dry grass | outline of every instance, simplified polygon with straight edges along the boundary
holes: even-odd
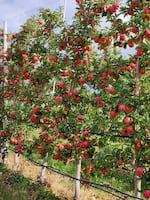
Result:
[[[64,200],[72,200],[74,195],[74,185],[73,181],[66,177],[64,177],[62,176],[49,171],[46,171],[46,185],[45,183],[46,190],[51,191],[57,196],[60,197]],[[39,166],[35,166],[35,165],[28,161],[22,156],[20,154],[19,160],[20,164],[20,168],[19,173],[23,175],[32,179],[33,181],[37,181],[37,177],[40,173],[41,169]],[[113,196],[100,191],[96,190],[92,188],[83,188],[82,186],[81,191],[80,200],[117,200]],[[10,153],[9,156],[8,168],[12,170],[13,170],[14,157],[13,153]]]

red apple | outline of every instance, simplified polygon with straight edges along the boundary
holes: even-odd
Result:
[[[147,30],[145,34],[145,38],[148,38],[149,40],[150,36],[150,30]]]
[[[2,37],[4,35],[3,32],[0,32],[0,37]]]
[[[136,56],[140,56],[139,57],[143,55],[143,53],[144,53],[142,49],[138,49],[136,53],[138,55]]]
[[[16,116],[16,115],[14,111],[10,111],[9,114],[9,115],[11,118],[15,118]]]
[[[76,103],[79,103],[81,100],[82,99],[78,96],[74,98],[74,102]]]
[[[89,131],[87,130],[86,129],[83,133],[84,136],[87,137],[89,136]]]
[[[19,153],[23,152],[24,148],[22,145],[19,145],[16,151],[18,153]]]
[[[56,96],[55,99],[56,104],[60,104],[61,98],[60,96]]]
[[[57,147],[59,151],[62,151],[64,148],[64,146],[60,144],[58,144]]]
[[[64,88],[65,86],[65,82],[61,81],[58,85],[60,86],[58,87]]]
[[[137,167],[135,171],[136,175],[138,176],[142,176],[144,173],[144,168],[140,167]]]
[[[14,138],[11,138],[10,141],[11,144],[18,145],[18,140]]]
[[[141,143],[137,143],[136,142],[135,147],[136,150],[140,150],[141,146]]]
[[[124,111],[125,111],[125,107],[127,107],[123,104],[119,104],[118,106],[118,110],[119,112]]]
[[[132,40],[128,40],[128,42],[127,42],[129,47],[131,48],[134,47],[134,42]]]
[[[43,158],[46,154],[44,150],[40,150],[39,153]]]
[[[35,113],[37,113],[40,109],[40,107],[38,106],[36,106],[32,108],[32,112]]]
[[[103,108],[105,104],[103,102],[99,102],[101,103],[98,103],[98,108]]]
[[[38,116],[35,114],[33,114],[30,116],[30,120],[35,123],[38,123],[39,121]]]
[[[42,22],[44,21],[40,20],[38,21],[39,25],[42,25],[44,23]]]
[[[110,111],[110,118],[115,118],[117,114],[115,110],[111,110],[113,111]]]
[[[88,65],[88,59],[84,59],[83,62],[84,65]]]
[[[95,97],[94,101],[98,103],[101,101],[101,97],[97,96],[98,97]]]
[[[131,30],[132,32],[133,33],[137,33],[139,29],[137,28],[139,27],[134,26],[134,28],[133,26]]]
[[[79,82],[82,86],[85,82],[85,79],[81,77],[79,80]]]
[[[67,97],[66,95],[62,95],[62,100],[65,101]]]
[[[68,94],[69,98],[70,97],[73,95],[72,91],[69,91]]]
[[[140,69],[140,74],[142,75],[146,73],[146,69],[145,68],[141,68],[143,69]]]
[[[149,7],[145,7],[144,9],[145,19],[147,19],[149,22],[150,18],[150,8]]]
[[[113,75],[114,73],[114,71],[111,67],[108,71],[109,76],[110,75]]]
[[[132,111],[132,108],[129,106],[125,106],[125,112],[128,113]]]
[[[88,80],[92,82],[94,79],[95,73],[94,72],[90,72],[88,76]]]
[[[126,136],[127,134],[125,130],[123,130],[119,133],[121,133],[121,136]]]
[[[108,174],[108,170],[106,169],[102,169],[101,168],[100,173],[105,176],[106,175]]]
[[[132,16],[134,13],[134,11],[132,9],[128,11],[128,14]]]
[[[66,30],[67,35],[70,35],[71,34],[71,30],[69,29]]]
[[[127,126],[126,129],[127,133],[129,134],[133,134],[134,132],[134,127],[130,125],[131,126]]]
[[[102,82],[100,85],[101,90],[102,89],[105,89],[107,87],[107,83],[106,82]]]
[[[75,90],[72,90],[72,94],[75,95],[77,95],[79,91],[77,89],[73,89]]]
[[[55,131],[53,132],[55,136],[59,135],[59,132],[57,131]]]
[[[108,89],[109,94],[114,94],[115,92],[115,90],[113,86],[110,86]]]
[[[81,148],[87,148],[89,145],[89,141],[85,140],[87,141],[83,141],[81,144]]]
[[[81,114],[77,116],[77,118],[79,121],[83,120],[83,114],[82,116]]]
[[[32,59],[32,63],[34,64],[39,61],[39,57],[38,56],[34,56]]]
[[[77,41],[75,42],[82,43],[82,41],[83,41],[81,37],[77,37],[75,40]]]
[[[61,74],[62,77],[70,76],[72,74],[70,72],[66,70],[67,71],[63,71]]]
[[[53,140],[52,139],[48,137],[47,139],[46,137],[46,142],[50,144],[50,142],[51,144]]]
[[[150,198],[150,190],[145,190],[144,193],[143,193],[145,198],[148,199]]]
[[[54,124],[50,124],[49,127],[50,128],[52,129],[56,126]]]
[[[120,37],[120,41],[125,41],[126,38],[124,34],[121,34]]]
[[[46,127],[45,126],[41,126],[40,128],[43,133],[46,129]]]
[[[126,124],[130,124],[132,122],[132,118],[127,116],[125,118],[124,116],[123,122]]]
[[[67,145],[67,149],[72,149],[73,146],[72,143],[68,143]]]

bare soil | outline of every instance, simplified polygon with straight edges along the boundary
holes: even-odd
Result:
[[[53,192],[55,195],[61,198],[63,199],[61,200],[73,200],[74,192],[74,182],[68,178],[55,173],[51,172],[47,170],[46,173],[46,179],[44,187],[45,185],[46,190]],[[27,159],[20,155],[19,158],[19,169],[18,173],[30,178],[34,181],[36,182],[37,180],[38,175],[40,174],[41,168],[41,167],[35,165],[27,160]],[[115,198],[111,195],[98,190],[94,189],[90,187],[81,187],[81,189],[80,200],[116,200],[116,198]],[[10,153],[9,155],[8,168],[12,170],[14,169],[14,153]]]

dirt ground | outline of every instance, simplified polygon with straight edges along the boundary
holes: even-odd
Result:
[[[74,182],[68,178],[55,173],[50,171],[46,170],[46,181],[45,186],[46,190],[53,192],[56,196],[60,197],[64,200],[73,200],[74,192]],[[37,181],[37,178],[41,171],[41,167],[37,166],[30,162],[25,158],[21,155],[19,157],[19,170],[18,172],[23,175],[30,178],[34,181]],[[81,189],[80,200],[115,200],[115,198],[113,196],[100,191],[89,187],[89,188],[82,187]],[[12,170],[14,169],[14,153],[10,153],[9,155],[8,168]]]

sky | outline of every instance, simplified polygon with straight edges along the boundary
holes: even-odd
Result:
[[[39,8],[48,8],[54,10],[55,10],[61,6],[65,6],[64,5],[65,0],[0,0],[0,28],[4,27],[3,26],[3,22],[6,20],[8,24],[8,31],[14,32],[19,31],[21,25],[25,23],[27,19],[34,15],[36,15],[38,12]],[[75,12],[75,0],[66,0],[66,20],[70,23]]]
[[[0,0],[0,28],[3,28],[3,23],[6,19],[8,25],[7,26],[8,32],[17,32],[20,30],[20,26],[24,24],[28,18],[29,18],[34,15],[38,14],[39,9],[42,8],[48,8],[52,10],[56,10],[57,9],[61,6],[64,6],[64,2],[66,1],[66,7],[65,18],[70,25],[75,12],[75,0]],[[124,49],[122,53],[126,55],[130,53],[134,53],[134,49]],[[104,20],[102,23],[104,23],[101,25],[107,27],[107,25]],[[125,4],[126,0],[122,0],[122,4]]]
[[[65,15],[66,13],[66,19],[69,24],[72,20],[72,18],[75,12],[75,0],[0,0],[0,28],[4,27],[3,26],[3,22],[6,20],[7,20],[8,26],[8,31],[12,32],[16,32],[19,31],[21,25],[25,23],[27,19],[31,17],[32,16],[37,14],[39,10],[39,8],[48,8],[54,10],[55,10],[61,6],[64,6],[64,2],[66,1],[66,10]],[[123,5],[124,4],[126,0],[122,0]]]

